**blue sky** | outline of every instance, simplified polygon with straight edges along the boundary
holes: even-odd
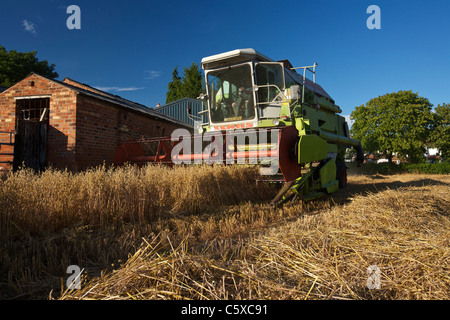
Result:
[[[68,77],[151,107],[159,103],[164,104],[167,86],[175,66],[183,67],[195,62],[199,64],[203,57],[239,48],[253,48],[275,60],[289,59],[294,66],[303,66],[318,62],[317,80],[343,109],[343,115],[349,115],[354,108],[380,95],[401,90],[411,90],[429,99],[433,105],[450,103],[450,0],[417,1],[355,0],[237,1],[233,0],[221,1],[112,1],[2,0],[0,12],[0,44],[8,50],[27,51],[37,50],[39,59],[54,63],[61,80]],[[78,5],[81,10],[81,30],[69,30],[65,24],[69,16],[66,12],[68,5]],[[381,8],[381,30],[369,30],[365,24],[370,15],[365,12],[370,4]]]

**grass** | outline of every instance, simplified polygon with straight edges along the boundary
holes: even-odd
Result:
[[[130,167],[113,170],[99,168],[76,175],[66,172],[48,171],[39,176],[25,170],[5,177],[0,184],[1,257],[0,290],[3,298],[62,299],[228,299],[450,299],[450,259],[449,176],[414,174],[390,175],[349,175],[349,186],[330,197],[306,204],[297,202],[275,210],[267,205],[277,191],[264,184],[254,183],[259,171],[251,167],[202,167],[177,168],[147,167],[140,169]],[[64,285],[66,268],[73,263],[85,269],[81,290],[67,290]],[[367,289],[367,267],[377,265],[381,272],[381,290]]]

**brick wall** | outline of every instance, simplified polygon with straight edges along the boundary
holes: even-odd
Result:
[[[8,92],[0,93],[0,132],[13,132],[15,129],[15,101],[12,95],[7,93]],[[13,153],[13,147],[4,145],[0,147],[0,153]],[[10,142],[10,134],[0,133],[0,142],[6,143]],[[8,161],[12,161],[14,157],[8,156],[0,155],[0,162]],[[11,167],[11,165],[6,163],[0,163],[0,170],[9,170]]]
[[[119,106],[79,94],[78,98],[77,107],[77,139],[76,156],[77,170],[81,170],[91,166],[101,165],[104,160],[106,164],[111,164],[113,160],[116,149],[119,142],[144,138],[164,136],[170,135],[178,126],[167,121],[153,118],[136,111],[131,111]]]
[[[33,74],[0,94],[0,131],[7,131],[11,132],[16,130],[16,102],[15,98],[35,96],[37,97],[46,96],[51,96],[50,101],[47,155],[48,162],[53,164],[57,167],[61,167],[62,164],[74,165],[73,151],[75,147],[76,105],[76,94],[72,91],[61,85],[38,75]],[[3,146],[0,153],[13,149]],[[2,134],[0,137],[4,142],[6,135]],[[0,157],[0,162],[7,159]]]

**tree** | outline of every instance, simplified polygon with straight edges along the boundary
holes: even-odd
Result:
[[[435,108],[434,119],[434,126],[432,134],[430,139],[433,145],[438,148],[441,152],[442,156],[446,159],[450,159],[450,104],[444,104],[439,105]]]
[[[376,153],[380,149],[378,142],[376,138],[375,130],[376,126],[372,122],[375,115],[375,110],[368,106],[362,105],[356,108],[351,114],[351,119],[354,121],[350,130],[352,137],[360,141],[365,152],[369,153]]]
[[[8,52],[4,47],[0,45],[0,86],[9,87],[20,81],[26,77],[32,72],[36,73],[49,78],[54,79],[60,76],[55,71],[55,64],[49,64],[47,60],[39,61],[36,57],[37,51],[27,52],[23,53],[12,50]]]
[[[202,79],[203,79],[201,71],[199,67],[196,63],[192,63],[190,67],[184,67],[184,71],[182,77],[179,76],[178,71],[178,67],[176,67],[172,73],[172,81],[168,85],[168,90],[166,94],[166,103],[178,100],[187,97],[196,99],[202,92]]]
[[[192,63],[190,67],[185,67],[183,76],[182,80],[181,93],[182,97],[187,97],[196,99],[202,92],[202,75],[200,69],[196,63]]]
[[[178,67],[179,66],[175,67],[172,73],[172,80],[168,85],[168,90],[166,94],[166,103],[169,103],[178,100],[181,95],[181,89],[182,81],[178,74]]]
[[[382,151],[391,163],[394,152],[400,156],[407,157],[410,162],[418,162],[422,161],[426,143],[430,136],[433,121],[432,106],[428,100],[411,91],[400,91],[396,93],[391,93],[372,99],[364,105],[357,107],[352,113],[350,118],[355,121],[352,126],[351,133],[354,138],[361,141],[364,149],[371,152]]]

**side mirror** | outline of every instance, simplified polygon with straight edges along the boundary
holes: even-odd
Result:
[[[209,96],[208,98],[208,95],[201,93],[199,97],[197,97],[197,99],[202,100],[208,100]]]
[[[186,109],[188,116],[191,116],[192,114],[192,106],[190,101],[188,104],[188,107]]]

